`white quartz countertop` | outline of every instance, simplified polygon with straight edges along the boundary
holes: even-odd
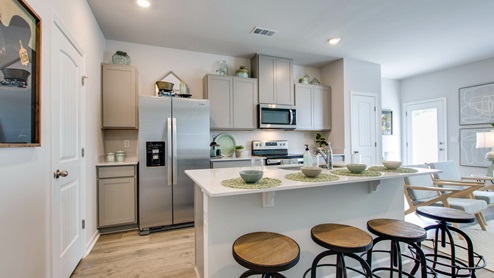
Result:
[[[298,189],[314,187],[356,183],[363,182],[371,182],[377,186],[380,180],[402,178],[409,176],[429,174],[439,171],[435,170],[417,168],[418,172],[414,173],[399,173],[383,172],[381,176],[371,177],[339,176],[339,180],[326,182],[301,182],[285,179],[285,175],[292,173],[299,172],[299,170],[292,170],[280,169],[276,166],[263,167],[264,173],[263,177],[275,178],[281,180],[282,184],[277,187],[265,189],[238,189],[226,187],[221,185],[221,181],[240,177],[239,172],[242,170],[250,169],[250,167],[226,168],[191,170],[184,171],[202,190],[206,194],[211,197],[216,197],[236,195],[259,193]],[[329,174],[331,170],[323,169],[322,173]],[[403,186],[403,180],[402,182],[396,186]]]
[[[116,166],[133,165],[137,165],[139,161],[137,156],[133,156],[125,157],[124,161],[120,162],[115,161],[113,162],[109,162],[105,161],[105,156],[99,156],[98,159],[98,163],[97,161],[96,166],[100,167],[103,166]]]

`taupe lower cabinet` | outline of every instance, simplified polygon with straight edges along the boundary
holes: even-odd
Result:
[[[262,55],[259,54],[251,58],[252,76],[258,78],[259,103],[294,105],[293,86],[292,88],[293,63],[291,59]]]
[[[246,78],[208,74],[204,78],[204,86],[205,98],[210,99],[210,129],[230,129],[251,130],[257,128],[257,115],[256,110],[258,101],[257,86],[257,79],[251,78]]]
[[[137,103],[138,99],[137,80],[137,70],[135,67],[131,66],[115,64],[102,64],[102,127],[106,129],[138,129],[138,108]]]
[[[211,168],[226,168],[243,167],[247,167],[251,166],[251,161],[249,160],[230,160],[228,161],[211,161]]]
[[[98,228],[103,228],[113,226],[132,224],[137,223],[137,205],[136,166],[132,165],[127,165],[123,166],[97,166],[98,184]]]
[[[331,91],[330,87],[316,85],[302,84],[295,84],[295,102],[297,109],[297,130],[331,130]]]

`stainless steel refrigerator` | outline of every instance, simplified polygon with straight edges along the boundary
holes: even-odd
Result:
[[[190,226],[194,220],[194,185],[192,180],[184,174],[184,170],[209,168],[209,129],[210,125],[209,114],[209,101],[174,97],[139,96],[139,205],[139,227],[141,236],[153,231],[185,226]]]

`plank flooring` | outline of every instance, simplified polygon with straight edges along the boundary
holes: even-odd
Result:
[[[152,278],[156,277],[195,278],[194,261],[194,228],[186,228],[170,231],[154,233],[147,236],[141,236],[135,231],[112,234],[101,235],[90,254],[80,262],[71,277],[147,277]]]
[[[93,278],[98,277],[119,277],[130,278],[134,277],[159,278],[195,278],[194,261],[194,228],[186,228],[182,229],[153,233],[147,236],[141,236],[135,231],[112,234],[101,235],[90,254],[80,262],[71,277],[89,277]],[[494,277],[494,273],[487,270],[480,270],[475,273],[478,278],[490,278]],[[490,207],[484,214],[487,220],[494,219],[494,207]]]

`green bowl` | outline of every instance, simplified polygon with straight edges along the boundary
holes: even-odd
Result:
[[[254,183],[258,181],[262,178],[263,174],[263,171],[259,170],[242,170],[244,171],[240,171],[240,175],[243,180],[247,183]]]
[[[365,164],[347,164],[346,166],[349,171],[356,174],[361,173],[367,168],[367,165]]]
[[[322,172],[322,168],[313,166],[309,166],[311,167],[301,167],[301,171],[305,176],[313,178],[318,176]]]

